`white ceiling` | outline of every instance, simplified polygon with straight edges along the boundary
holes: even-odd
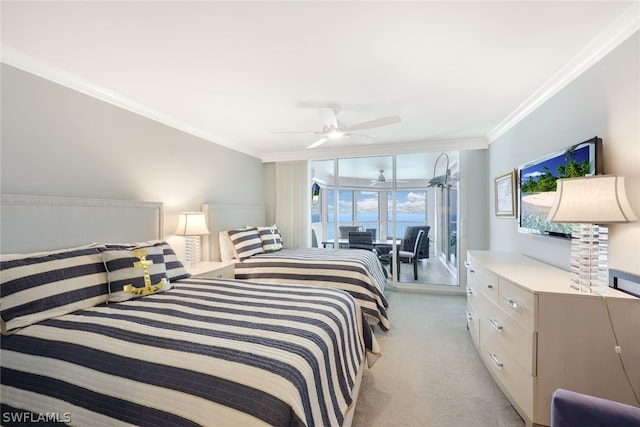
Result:
[[[640,10],[638,1],[615,2],[611,1],[528,2],[506,1],[313,2],[307,1],[269,2],[188,2],[2,1],[2,61],[215,142],[268,161],[341,156],[482,148],[640,28]],[[374,142],[358,137],[328,142],[315,151],[305,149],[318,135],[275,133],[279,131],[322,130],[322,120],[312,105],[338,104],[341,108],[338,118],[347,125],[399,114],[401,123],[360,132],[376,138]]]

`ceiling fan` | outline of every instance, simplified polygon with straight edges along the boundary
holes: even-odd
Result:
[[[338,120],[337,115],[339,111],[339,107],[334,105],[323,107],[316,107],[322,121],[324,125],[321,131],[299,131],[277,132],[280,133],[298,133],[322,135],[322,137],[305,148],[312,149],[317,147],[332,139],[339,139],[344,137],[357,136],[365,137],[371,139],[375,138],[364,134],[354,133],[356,131],[375,128],[394,124],[400,122],[401,118],[397,115],[384,117],[368,121],[363,122],[348,126]]]
[[[380,169],[382,170],[379,170],[380,174],[379,175],[376,179],[372,179],[371,182],[370,187],[378,185],[385,185],[385,184],[393,182],[393,180],[391,179],[387,179],[384,175],[384,170]],[[397,183],[407,183],[410,181],[396,180],[394,181]]]

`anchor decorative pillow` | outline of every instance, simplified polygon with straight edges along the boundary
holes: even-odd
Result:
[[[150,246],[124,250],[108,250],[103,253],[103,259],[107,272],[109,288],[109,302],[119,302],[141,297],[165,291],[172,287],[167,275],[162,246]]]
[[[283,244],[281,235],[279,230],[275,224],[270,227],[257,227],[260,238],[262,242],[263,250],[265,253],[269,253],[278,251],[283,248]]]

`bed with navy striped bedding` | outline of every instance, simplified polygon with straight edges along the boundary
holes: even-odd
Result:
[[[382,330],[389,330],[390,324],[387,314],[388,303],[383,293],[386,276],[385,271],[374,253],[370,251],[350,249],[292,248],[285,248],[279,251],[254,255],[249,258],[235,264],[235,279],[251,280],[277,284],[300,284],[345,290],[358,301],[371,324],[378,324]]]
[[[353,392],[357,374],[363,364],[366,348],[376,338],[363,336],[363,316],[353,298],[344,291],[296,286],[273,285],[235,280],[189,278],[177,281],[173,290],[130,301],[88,308],[28,326],[1,340],[1,399],[3,418],[25,411],[38,415],[54,413],[69,417],[72,425],[231,425],[318,426],[341,425],[354,397]]]

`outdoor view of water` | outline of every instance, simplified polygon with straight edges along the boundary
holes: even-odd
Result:
[[[397,217],[396,230],[395,237],[403,237],[405,228],[409,225],[421,225],[426,223],[425,214],[398,214]],[[378,215],[374,214],[362,214],[358,215],[356,224],[368,228],[378,228]],[[327,238],[332,240],[334,231],[333,223],[334,221],[334,215],[328,215]],[[339,217],[339,224],[350,225],[352,224],[352,219],[351,214],[341,214]],[[320,222],[319,215],[315,214],[312,217],[312,223]],[[391,217],[388,221],[389,227],[391,227]],[[376,238],[384,237],[388,236],[376,236]]]

